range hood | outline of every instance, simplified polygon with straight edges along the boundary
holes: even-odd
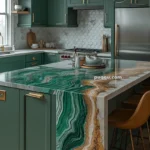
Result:
[[[92,10],[103,9],[105,7],[101,6],[76,6],[72,8],[75,10]]]

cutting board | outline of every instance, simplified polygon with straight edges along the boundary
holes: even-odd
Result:
[[[33,32],[32,32],[31,28],[30,30],[27,34],[27,41],[28,47],[32,48],[31,47],[34,42],[35,44],[36,42],[36,34]]]

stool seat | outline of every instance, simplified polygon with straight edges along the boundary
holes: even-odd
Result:
[[[140,100],[142,97],[142,95],[138,95],[136,94],[131,96],[127,99],[129,100],[127,100],[123,102],[122,101],[123,107],[127,108],[130,107],[128,108],[136,107],[140,101]]]
[[[119,128],[119,124],[121,124],[125,122],[132,116],[135,111],[136,110],[130,109],[124,109],[122,108],[114,110],[110,115],[109,113],[108,120],[109,125],[114,126]]]

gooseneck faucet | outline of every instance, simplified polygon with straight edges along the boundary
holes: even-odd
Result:
[[[2,40],[2,45],[0,46],[0,50],[3,51],[4,51],[4,46],[3,41],[3,37],[0,31],[0,36]]]

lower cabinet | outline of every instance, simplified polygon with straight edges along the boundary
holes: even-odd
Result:
[[[22,90],[0,86],[0,150],[53,150],[49,147],[52,147],[50,143],[52,139],[50,139],[51,131],[51,121],[52,116],[51,103],[52,105],[51,99],[51,95],[47,94],[32,93],[29,91]],[[53,145],[54,148],[57,145]]]
[[[13,57],[8,57],[0,58],[0,73],[3,72],[4,72],[20,69],[25,68],[25,56],[11,56]]]
[[[31,92],[22,90],[20,92],[20,135],[21,139],[20,144],[20,150],[50,150],[50,114],[50,106],[51,108],[50,99],[50,95],[45,94],[39,95],[37,93],[33,94],[28,94]],[[43,98],[40,97],[43,95]]]
[[[60,61],[60,57],[59,54],[55,53],[44,53],[44,64],[52,63],[55,62],[59,62]]]
[[[19,124],[19,90],[17,89],[9,88],[0,86],[0,150],[21,150],[19,147],[20,140],[19,129],[20,125]]]

